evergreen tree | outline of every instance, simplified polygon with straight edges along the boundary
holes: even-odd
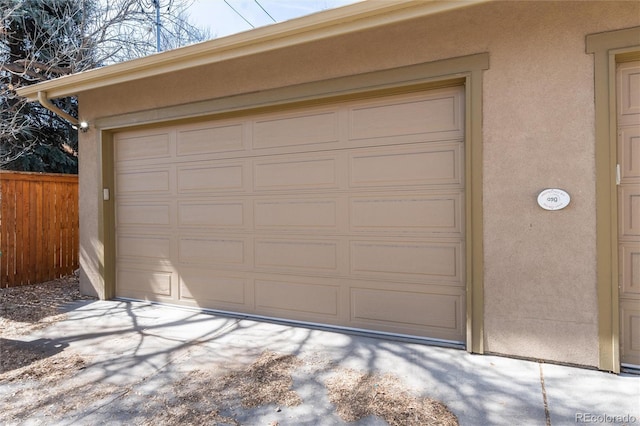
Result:
[[[0,168],[13,170],[68,173],[77,173],[77,131],[70,123],[36,103],[28,103],[14,93],[17,88],[104,65],[143,56],[155,52],[154,15],[151,9],[157,4],[148,0],[0,0]],[[209,34],[189,24],[185,16],[186,2],[177,0],[164,0],[162,10],[164,47],[169,48],[207,39]],[[52,101],[61,109],[76,117],[78,109],[77,100],[72,97]]]
[[[5,168],[30,171],[77,173],[77,134],[70,124],[36,103],[28,103],[15,95],[15,88],[36,83],[92,66],[91,49],[87,48],[81,29],[83,0],[36,0],[30,1],[0,0],[0,4],[4,12],[0,37],[0,161]],[[73,114],[78,114],[75,99],[56,100],[57,105]]]

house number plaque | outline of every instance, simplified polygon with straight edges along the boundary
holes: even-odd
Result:
[[[551,189],[546,189],[540,192],[538,196],[537,201],[540,207],[546,210],[560,210],[566,207],[570,202],[570,195],[565,191],[561,189],[553,188],[549,188]]]

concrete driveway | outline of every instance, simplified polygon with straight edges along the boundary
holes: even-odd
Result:
[[[328,398],[325,381],[330,375],[347,369],[373,373],[391,373],[399,378],[410,393],[439,400],[448,406],[462,425],[560,425],[582,423],[615,424],[640,424],[640,377],[610,374],[597,371],[491,356],[470,355],[464,351],[338,333],[214,315],[151,304],[116,301],[82,301],[69,307],[68,318],[50,327],[20,338],[25,342],[45,342],[48,346],[75,353],[87,360],[67,382],[65,393],[42,398],[36,410],[28,409],[25,400],[38,395],[37,388],[26,392],[19,381],[0,383],[0,399],[17,413],[9,423],[28,424],[145,424],[145,410],[159,393],[167,391],[189,371],[214,367],[221,373],[249,364],[266,351],[294,355],[317,367],[301,369],[293,374],[293,388],[303,400],[301,405],[290,407],[264,406],[233,412],[234,418],[244,425],[330,425],[345,424]],[[379,418],[368,417],[352,424],[387,424]]]

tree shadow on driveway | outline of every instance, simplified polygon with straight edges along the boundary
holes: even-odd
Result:
[[[39,333],[87,359],[86,368],[76,370],[73,376],[46,389],[37,388],[4,390],[10,413],[0,414],[0,423],[18,418],[59,423],[92,424],[109,423],[152,424],[158,413],[170,404],[175,385],[188,376],[203,379],[203,399],[228,374],[248,366],[266,351],[296,357],[306,363],[293,372],[293,389],[303,401],[295,407],[260,406],[253,408],[240,407],[222,408],[221,415],[236,419],[240,424],[319,425],[346,424],[337,414],[327,392],[327,381],[348,370],[374,375],[391,373],[400,379],[412,395],[431,398],[447,405],[463,424],[545,424],[545,411],[540,380],[542,364],[499,357],[473,355],[464,351],[251,319],[240,316],[226,316],[141,302],[109,301],[85,302],[71,304],[66,319]],[[551,413],[562,413],[560,424],[579,408],[572,397],[575,390],[554,395]],[[619,378],[572,368],[580,374],[594,374],[607,379],[607,392],[618,392],[620,398],[628,398],[625,388],[616,388]],[[594,409],[607,410],[597,398],[586,400]],[[0,400],[4,397],[0,382]],[[191,391],[190,385],[183,388]]]

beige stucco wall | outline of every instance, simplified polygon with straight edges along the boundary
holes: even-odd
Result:
[[[99,168],[97,165],[100,160],[98,153],[98,131],[92,127],[87,133],[80,134],[80,140],[78,153],[79,157],[79,191],[80,207],[79,212],[80,238],[80,251],[79,255],[80,267],[80,289],[83,294],[104,298],[104,287],[100,272],[100,264],[102,260],[102,245],[99,241],[98,234],[98,205],[100,193],[98,172]]]
[[[545,2],[492,3],[341,37],[177,73],[80,94],[81,117],[90,121],[104,117],[308,82],[483,52],[490,53],[490,69],[484,73],[483,102],[485,351],[594,366],[598,364],[596,277],[593,58],[585,52],[585,34],[640,25],[640,2]],[[84,134],[80,143],[81,239],[82,288],[86,291],[99,287],[98,200],[97,133]],[[536,205],[537,192],[548,187],[562,187],[572,195],[572,203],[566,210],[546,213]]]

